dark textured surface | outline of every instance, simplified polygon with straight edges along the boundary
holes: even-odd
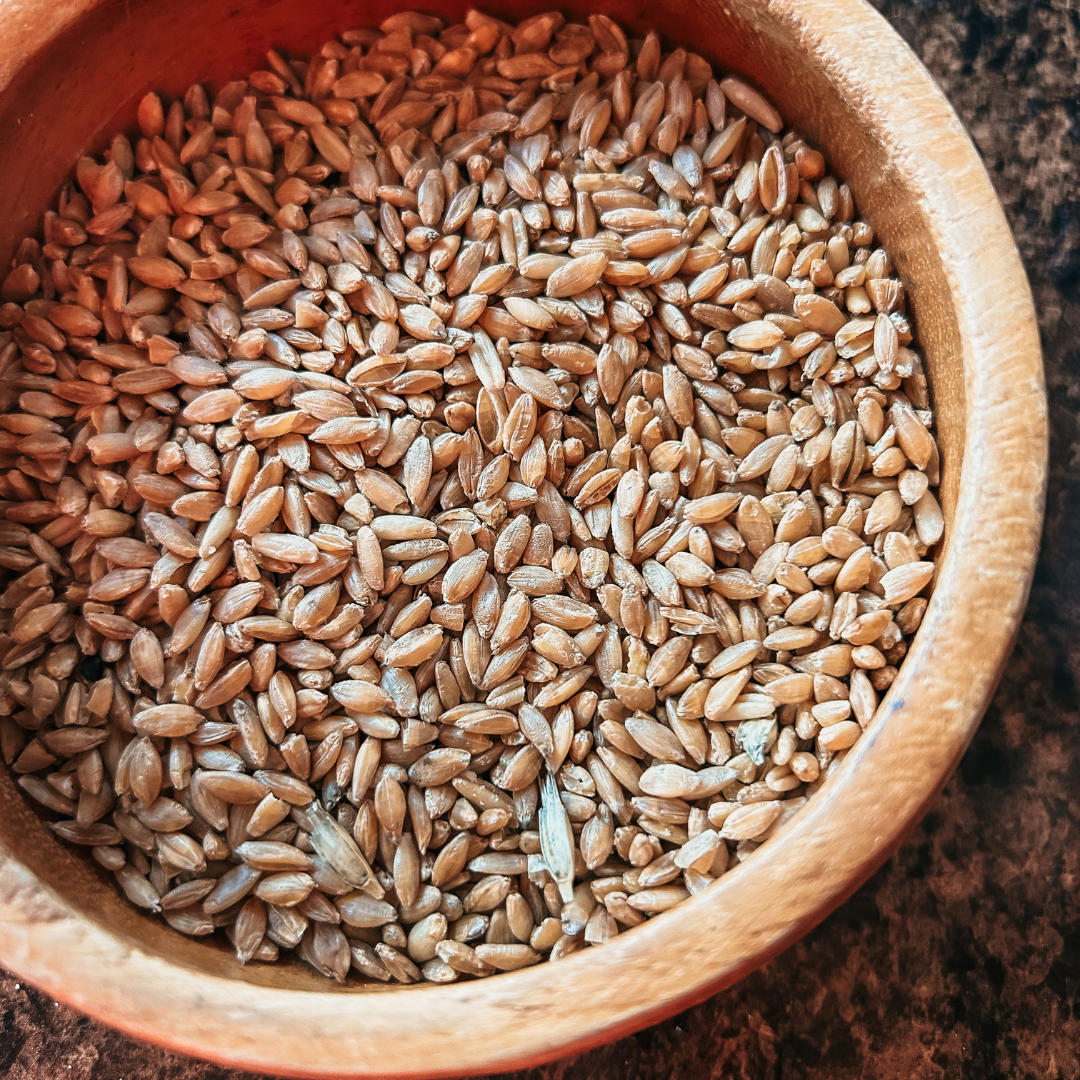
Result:
[[[875,0],[937,78],[978,145],[1009,217],[1034,290],[1046,358],[1052,428],[1050,489],[1044,548],[1023,630],[996,698],[958,773],[899,854],[823,924],[763,970],[697,1008],[613,1045],[527,1073],[514,1074],[515,1080],[695,1080],[706,1077],[763,1080],[933,1080],[1066,1080],[1080,1076],[1080,740],[1077,691],[1080,670],[1080,515],[1077,420],[1080,395],[1080,5],[1077,0],[915,0]],[[27,1080],[238,1080],[245,1075],[143,1047],[0,975],[0,1077]]]

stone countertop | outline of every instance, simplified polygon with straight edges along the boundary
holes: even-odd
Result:
[[[874,0],[937,78],[981,151],[1011,223],[1033,287],[1045,350],[1052,430],[1050,483],[1045,541],[1026,618],[997,695],[958,772],[901,851],[842,907],[770,965],[701,1005],[618,1043],[515,1076],[515,1080],[694,1080],[705,1077],[756,1080],[953,1080],[1050,1080],[1080,1077],[1080,813],[1078,695],[1080,660],[1080,481],[1073,475],[1080,450],[1080,71],[1080,8],[1074,0]],[[247,1075],[152,1049],[98,1025],[0,972],[0,1076],[18,1080],[239,1080]]]

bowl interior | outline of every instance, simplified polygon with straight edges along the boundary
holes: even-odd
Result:
[[[150,89],[175,96],[196,80],[215,86],[260,66],[267,48],[308,55],[333,34],[354,25],[376,25],[400,4],[379,0],[363,7],[334,2],[314,4],[293,0],[187,0],[183,3],[142,0],[103,0],[57,7],[53,18],[68,23],[39,51],[0,66],[0,79],[11,79],[0,95],[0,125],[6,133],[0,152],[0,191],[6,211],[0,234],[0,252],[6,260],[24,235],[35,232],[59,185],[82,153],[101,151],[114,131],[133,129],[137,101]],[[724,68],[745,73],[765,91],[790,123],[825,153],[833,173],[851,184],[859,211],[890,251],[905,283],[917,332],[916,347],[925,358],[937,419],[942,465],[941,497],[950,536],[958,496],[965,435],[965,396],[960,334],[946,273],[918,192],[874,132],[875,110],[883,104],[844,95],[831,80],[824,64],[800,46],[790,27],[763,6],[740,0],[716,6],[697,0],[673,0],[647,6],[640,0],[561,4],[568,18],[584,21],[589,13],[602,11],[638,31],[654,25],[670,44],[682,45]],[[4,771],[0,769],[0,841],[14,857],[75,908],[124,941],[183,966],[222,977],[281,988],[336,989],[298,963],[242,967],[225,950],[175,933],[158,920],[141,916],[120,896],[112,878],[84,855],[58,842]],[[510,20],[550,8],[547,3],[499,3],[486,9]],[[455,22],[465,14],[467,4],[442,0],[421,5]],[[740,872],[754,874],[753,863]]]

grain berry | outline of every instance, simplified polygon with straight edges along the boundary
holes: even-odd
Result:
[[[276,961],[285,951],[332,979],[443,983],[520,969],[607,941],[699,892],[754,852],[830,780],[871,721],[922,619],[943,527],[929,397],[899,278],[843,185],[755,88],[650,35],[635,40],[602,14],[579,26],[545,13],[511,26],[475,11],[459,26],[411,11],[339,36],[308,61],[269,52],[265,67],[210,94],[197,84],[180,100],[142,99],[136,138],[116,137],[104,157],[82,157],[37,238],[23,240],[0,294],[0,754],[61,839],[88,849],[130,901],[186,935],[227,937],[240,963]]]

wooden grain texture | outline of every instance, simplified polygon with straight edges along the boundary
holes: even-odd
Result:
[[[851,893],[895,848],[948,777],[979,721],[1013,638],[1029,585],[1041,522],[1046,452],[1045,394],[1030,296],[1011,237],[979,159],[945,100],[901,40],[860,0],[672,1],[660,9],[634,3],[587,4],[639,27],[649,18],[674,39],[758,80],[791,123],[819,143],[890,250],[908,287],[939,419],[947,541],[935,593],[910,656],[875,722],[838,776],[785,831],[704,895],[597,950],[496,979],[441,987],[332,991],[300,967],[241,969],[224,950],[179,936],[134,912],[117,896],[112,879],[50,836],[6,775],[0,784],[0,962],[73,1005],[145,1039],[223,1062],[296,1076],[451,1075],[531,1065],[643,1027],[729,984],[782,949]],[[176,92],[197,76],[217,80],[253,65],[266,46],[291,41],[310,50],[329,32],[356,20],[355,9],[287,0],[153,4],[145,0],[100,0],[71,22],[71,6],[36,21],[38,4],[25,0],[17,7],[0,6],[0,119],[7,135],[0,151],[0,186],[7,210],[0,249],[7,253],[45,208],[38,192],[58,183],[78,154],[133,117],[133,104],[148,87]],[[502,4],[497,13],[518,16],[546,5]],[[392,6],[384,1],[366,8],[364,21],[377,22]],[[443,2],[435,9],[460,16],[462,6]]]

